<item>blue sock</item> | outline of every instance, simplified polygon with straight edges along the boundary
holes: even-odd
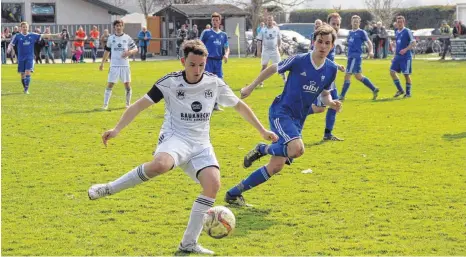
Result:
[[[368,78],[364,77],[362,81],[361,82],[372,91],[375,91],[375,87]]]
[[[244,180],[234,187],[229,190],[228,193],[231,196],[236,196],[240,195],[244,192],[253,188],[263,183],[269,179],[270,177],[265,166],[263,166],[252,173]]]
[[[336,110],[329,108],[328,108],[326,116],[326,124],[325,135],[331,135],[331,130],[332,132],[336,119]]]
[[[343,86],[342,91],[340,95],[340,97],[345,97],[346,94],[349,89],[351,81],[350,83],[350,80],[345,80]]]
[[[406,93],[407,95],[411,95],[411,84],[410,83],[406,83]]]
[[[260,144],[259,151],[261,154],[268,154],[266,151],[267,144],[266,146],[266,144],[262,144],[261,146]]]
[[[276,156],[288,157],[287,152],[287,145],[280,144],[276,143],[277,144],[272,144],[268,146],[267,153],[267,154],[271,155]]]
[[[25,78],[21,78],[21,83],[22,81],[23,88],[25,88]]]
[[[26,92],[28,89],[31,81],[31,77],[30,75],[26,75],[24,80],[25,88]]]
[[[403,88],[402,87],[399,79],[395,79],[397,80],[394,80],[394,83],[398,91],[403,91]]]

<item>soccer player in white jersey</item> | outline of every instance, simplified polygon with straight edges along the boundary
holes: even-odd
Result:
[[[153,160],[140,165],[116,180],[105,184],[93,185],[88,191],[89,198],[93,200],[116,193],[139,184],[171,170],[175,167],[179,167],[196,182],[202,186],[202,192],[194,202],[187,228],[179,247],[179,251],[207,254],[213,254],[214,252],[204,248],[197,243],[202,229],[203,218],[208,209],[213,206],[220,184],[220,177],[219,166],[210,139],[210,119],[216,102],[225,106],[233,106],[261,135],[264,139],[274,141],[278,140],[278,136],[271,131],[266,130],[249,107],[235,95],[222,79],[213,74],[204,71],[208,53],[204,44],[199,40],[193,40],[184,42],[183,48],[184,56],[181,60],[184,67],[183,71],[171,73],[160,79],[155,83],[148,93],[129,107],[125,112],[116,126],[102,134],[102,141],[106,146],[108,140],[117,136],[121,130],[129,124],[140,112],[163,99],[165,100],[165,118],[160,132],[159,141]]]
[[[131,103],[132,90],[130,85],[131,79],[131,72],[128,57],[138,52],[138,49],[135,43],[131,37],[123,32],[124,28],[124,22],[121,20],[115,20],[113,23],[115,34],[110,35],[106,44],[103,58],[99,68],[102,72],[105,63],[111,51],[110,68],[108,75],[108,84],[104,94],[104,102],[103,109],[107,109],[114,84],[120,80],[124,83],[126,91],[126,107],[128,108]]]
[[[268,15],[267,18],[267,26],[262,29],[257,36],[258,41],[257,44],[258,53],[261,53],[261,61],[262,67],[261,72],[266,69],[269,62],[273,64],[277,64],[281,61],[279,50],[281,44],[281,40],[280,31],[278,27],[274,25],[274,19],[272,15]],[[284,74],[280,74],[285,82],[286,80]],[[261,88],[263,85],[261,83]]]

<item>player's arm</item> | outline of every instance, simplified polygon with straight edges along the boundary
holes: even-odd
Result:
[[[278,65],[276,64],[272,64],[260,73],[258,77],[249,85],[245,87],[240,90],[241,98],[242,99],[243,99],[249,96],[256,87],[261,83],[270,77],[278,71]],[[285,71],[281,72],[279,73],[284,73]]]
[[[224,54],[223,58],[225,63],[227,63],[229,57],[230,51],[229,45],[228,38],[225,32],[225,36],[224,51],[225,51]]]
[[[107,60],[110,54],[110,49],[106,47],[105,48],[101,63],[99,67],[99,71],[100,69],[102,72],[104,65],[104,64]]]
[[[9,54],[13,50],[15,45],[16,45],[17,42],[16,37],[17,34],[15,34],[11,40],[8,46],[7,50],[7,54]]]
[[[407,47],[401,50],[400,49],[400,54],[404,55],[407,51],[412,50],[416,45],[416,41],[413,36],[413,35],[410,30],[409,32],[406,32],[409,34],[410,42]]]
[[[373,45],[371,41],[369,40],[367,41],[366,42],[368,49],[368,53],[371,58],[374,56],[373,49]]]
[[[249,123],[259,132],[264,139],[269,140],[274,142],[278,140],[278,136],[273,132],[265,129],[265,128],[258,119],[254,113],[247,104],[246,104],[241,100],[239,100],[237,104],[234,107],[235,110]]]
[[[342,106],[341,102],[337,100],[336,101],[332,99],[331,95],[329,90],[323,90],[321,94],[322,101],[325,105],[330,107],[338,112],[341,110],[341,106]]]
[[[138,114],[153,104],[155,103],[145,97],[142,97],[134,103],[125,111],[117,124],[114,128],[107,131],[102,135],[102,140],[105,146],[107,146],[107,142],[108,140],[117,136],[121,130],[131,123]]]

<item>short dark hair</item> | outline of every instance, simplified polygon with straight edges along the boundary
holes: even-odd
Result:
[[[118,24],[119,24],[123,26],[124,26],[124,21],[120,19],[118,19],[113,22],[113,27],[114,27]]]
[[[185,58],[187,58],[189,54],[189,53],[193,53],[195,55],[200,55],[206,57],[208,56],[208,52],[207,49],[202,41],[198,39],[194,39],[196,40],[191,40],[185,41],[182,45],[182,50]]]
[[[336,31],[329,25],[327,24],[323,24],[322,26],[318,27],[316,31],[314,32],[313,37],[313,41],[316,41],[318,35],[324,36],[327,35],[332,35],[332,43],[334,43],[337,37]]]
[[[399,16],[396,17],[396,20],[401,19],[404,21],[406,21],[404,16],[399,15]]]
[[[218,17],[219,17],[220,21],[222,18],[221,14],[220,14],[216,12],[214,12],[213,14],[212,12],[211,18]]]
[[[330,23],[330,20],[333,18],[337,18],[341,20],[341,17],[338,13],[334,12],[335,13],[330,13],[327,17],[327,23]]]

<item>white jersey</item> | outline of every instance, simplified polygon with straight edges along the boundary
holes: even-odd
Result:
[[[111,53],[111,57],[110,64],[111,67],[122,66],[129,66],[129,62],[128,57],[123,58],[122,55],[124,51],[131,50],[137,48],[135,43],[132,38],[128,35],[127,34],[117,35],[113,34],[109,36],[106,47],[110,49]]]
[[[268,28],[268,27],[263,28],[257,36],[257,39],[262,40],[262,52],[274,52],[278,50],[278,43],[280,39],[280,31],[278,27],[274,26],[272,28]]]
[[[184,71],[169,74],[157,81],[150,91],[144,97],[156,103],[163,98],[165,101],[165,117],[160,133],[159,142],[163,142],[173,136],[177,136],[195,144],[205,145],[206,147],[211,146],[210,139],[210,121],[214,106],[216,102],[225,106],[235,106],[240,100],[225,83],[224,81],[213,74],[205,71],[202,78],[197,84],[191,84],[186,81]]]

